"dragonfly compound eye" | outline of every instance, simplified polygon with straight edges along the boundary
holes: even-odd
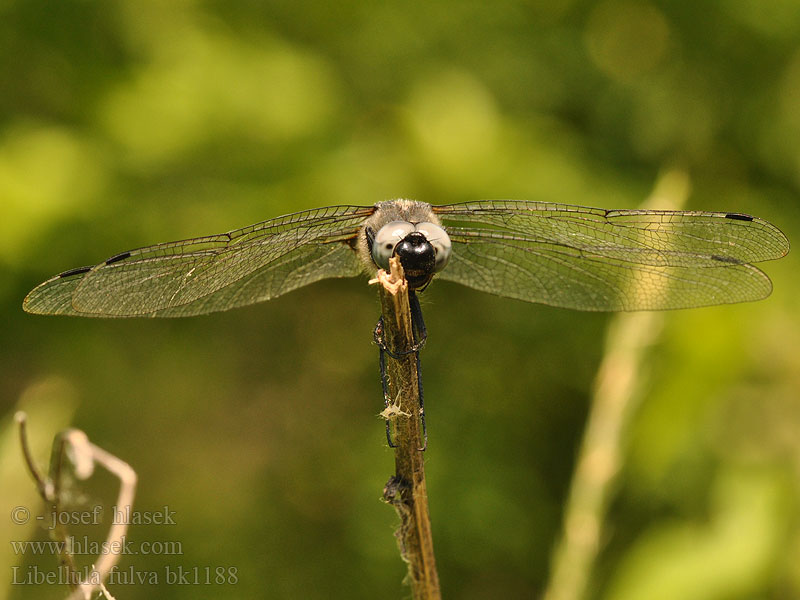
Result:
[[[417,224],[416,230],[422,233],[433,247],[435,254],[435,260],[434,271],[439,272],[445,267],[450,257],[451,251],[451,241],[445,230],[441,227],[433,223],[425,222]]]
[[[377,233],[372,243],[371,251],[372,257],[376,265],[385,270],[389,270],[389,259],[394,254],[397,244],[402,240],[410,233],[414,231],[414,225],[404,221],[392,221],[383,226]]]

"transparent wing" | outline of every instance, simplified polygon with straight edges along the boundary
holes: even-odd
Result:
[[[674,309],[757,300],[771,293],[771,282],[764,273],[749,263],[781,258],[789,251],[789,242],[780,230],[762,219],[735,213],[687,211],[607,210],[548,203],[520,201],[483,201],[433,207],[451,237],[453,248],[449,264],[438,276],[489,293],[567,308],[597,311]]]
[[[28,294],[23,304],[24,309],[32,313],[109,317],[142,316],[185,316],[220,311],[269,299],[324,278],[356,276],[362,271],[360,260],[350,244],[365,219],[375,211],[374,207],[337,206],[296,213],[223,234],[155,245],[121,253],[93,267],[83,267],[60,274],[41,284]]]

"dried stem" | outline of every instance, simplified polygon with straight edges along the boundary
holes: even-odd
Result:
[[[42,497],[55,515],[64,511],[61,485],[63,458],[67,454],[79,479],[87,479],[93,472],[95,464],[99,464],[120,479],[120,490],[115,509],[125,514],[130,514],[134,497],[137,478],[135,471],[126,463],[90,442],[84,432],[76,429],[69,429],[58,434],[55,438],[52,451],[49,476],[45,478],[37,467],[29,448],[26,426],[27,416],[21,411],[16,414],[23,457]],[[67,570],[69,581],[73,590],[67,600],[88,599],[94,591],[101,590],[109,597],[103,583],[119,559],[121,550],[101,554],[84,581],[79,577],[72,553],[69,534],[61,519],[55,519],[56,525],[53,533],[56,540],[61,542],[60,565]],[[104,548],[119,549],[123,548],[128,523],[115,521],[111,526]]]
[[[392,421],[393,439],[396,446],[395,453],[396,472],[384,489],[384,499],[394,506],[402,520],[396,534],[402,557],[409,567],[408,577],[415,600],[435,600],[441,598],[433,548],[424,467],[424,453],[419,449],[423,446],[420,423],[420,409],[417,364],[414,352],[401,354],[414,346],[414,342],[407,282],[405,281],[399,260],[391,259],[390,264],[391,273],[381,271],[378,276],[383,322],[383,339],[387,348],[400,358],[388,358],[387,363],[389,396],[394,403],[386,413]]]
[[[60,514],[62,510],[60,487],[60,469],[63,450],[63,439],[60,435],[56,437],[51,455],[50,476],[46,478],[38,468],[31,453],[27,435],[27,414],[20,410],[15,416],[23,456],[30,473],[36,483],[37,488],[41,497],[48,505],[51,514]],[[68,574],[68,580],[73,590],[78,588],[77,568],[70,549],[68,532],[60,519],[55,519],[55,524],[51,534],[55,540],[61,542],[59,553],[59,566],[65,569]]]

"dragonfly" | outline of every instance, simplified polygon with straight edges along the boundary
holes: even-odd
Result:
[[[768,297],[773,287],[768,275],[752,264],[780,258],[789,252],[788,238],[774,225],[758,217],[732,212],[642,210],[615,210],[521,200],[485,200],[440,206],[401,198],[365,206],[333,206],[293,213],[221,234],[153,245],[119,253],[98,264],[66,270],[37,286],[26,297],[22,307],[29,313],[94,317],[180,317],[210,313],[262,302],[323,279],[373,275],[395,255],[400,259],[410,288],[417,329],[424,343],[424,327],[415,294],[437,278],[508,298],[585,311],[626,311],[678,309],[752,301]]]
[[[412,289],[422,289],[434,278],[459,283],[478,290],[525,301],[584,311],[628,311],[677,309],[761,300],[772,292],[770,277],[752,264],[780,258],[789,253],[789,241],[777,227],[759,217],[729,212],[638,210],[611,210],[533,201],[489,200],[437,206],[410,200],[390,200],[370,206],[334,206],[293,213],[222,234],[157,244],[119,253],[97,264],[67,270],[40,284],[27,295],[22,306],[29,313],[94,317],[179,317],[204,314],[262,302],[323,279],[374,275],[397,249]],[[426,257],[421,267],[410,259],[421,245],[425,252],[415,254]],[[433,246],[433,262],[422,238]]]

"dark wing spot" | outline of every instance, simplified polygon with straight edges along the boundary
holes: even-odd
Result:
[[[112,257],[106,260],[105,263],[106,265],[110,265],[130,257],[130,252],[123,252]]]
[[[711,259],[721,262],[731,264],[743,264],[742,261],[729,257],[717,255],[711,255]]]
[[[749,215],[736,213],[729,213],[724,216],[730,219],[744,221],[749,221],[747,222],[753,221],[753,217]]]
[[[85,267],[75,268],[64,272],[58,275],[61,278],[65,278],[70,277],[76,275],[83,274],[91,271],[92,267]]]

